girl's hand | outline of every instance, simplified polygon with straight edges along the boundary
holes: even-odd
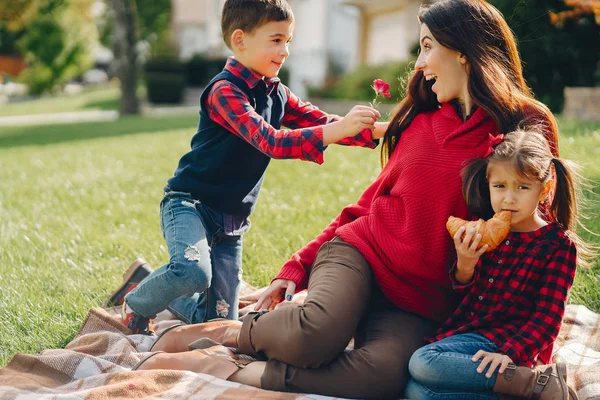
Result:
[[[483,358],[483,359],[477,369],[477,373],[482,373],[489,364],[488,372],[485,374],[486,378],[491,378],[494,372],[499,365],[500,367],[498,373],[502,374],[505,370],[509,364],[514,362],[506,355],[499,353],[492,353],[480,350],[471,358],[474,363]]]
[[[458,259],[457,262],[457,269],[460,274],[472,276],[476,265],[480,257],[488,248],[487,244],[483,246],[477,251],[477,247],[481,239],[481,235],[471,228],[462,240],[461,237],[465,231],[465,227],[460,227],[453,237]]]
[[[266,310],[272,311],[278,303],[280,303],[284,298],[289,301],[292,299],[296,288],[296,284],[290,280],[278,279],[273,281],[267,289],[262,293],[254,307],[255,311]]]

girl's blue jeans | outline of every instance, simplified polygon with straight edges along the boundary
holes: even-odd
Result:
[[[427,345],[416,351],[412,356],[409,363],[409,370],[411,377],[406,389],[405,397],[414,400],[440,399],[449,400],[468,400],[498,399],[492,390],[496,381],[497,369],[490,379],[485,376],[487,369],[480,374],[476,370],[482,360],[473,363],[472,356],[479,350],[497,353],[497,347],[494,343],[480,335],[473,333],[455,335]]]
[[[215,318],[237,319],[239,294],[242,272],[242,234],[250,228],[247,219],[234,217],[209,208],[191,197],[188,193],[168,191],[161,202],[161,226],[167,245],[170,257],[169,263],[156,270],[137,287],[127,295],[126,300],[128,306],[137,314],[149,318],[167,308],[186,323],[199,323]]]

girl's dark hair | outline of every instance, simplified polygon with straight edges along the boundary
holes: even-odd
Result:
[[[553,157],[547,139],[536,131],[529,131],[521,129],[505,135],[504,140],[497,146],[489,157],[484,159],[476,159],[462,169],[461,173],[463,180],[463,195],[471,212],[478,216],[486,219],[492,216],[489,186],[487,177],[490,162],[510,163],[519,175],[531,180],[538,181],[544,186],[554,179],[554,193],[551,197],[551,205],[544,211],[541,203],[538,211],[544,219],[558,222],[565,228],[571,240],[576,244],[578,252],[578,263],[583,266],[589,266],[596,253],[594,247],[582,240],[575,232],[578,225],[584,228],[580,221],[579,207],[582,199],[581,185],[584,179],[576,172],[577,166],[573,162]]]
[[[227,47],[231,49],[230,39],[232,34],[235,30],[240,29],[247,33],[251,33],[256,29],[268,22],[294,20],[294,16],[291,8],[285,0],[226,0],[223,8],[221,26],[223,39]]]
[[[546,106],[534,99],[523,77],[521,61],[517,49],[514,36],[500,12],[492,5],[482,0],[442,0],[433,4],[421,6],[419,13],[419,21],[426,25],[436,39],[442,46],[457,51],[466,57],[469,68],[468,90],[475,104],[485,110],[494,120],[499,132],[509,132],[516,129],[519,124],[543,125],[553,153],[558,157],[558,141],[556,120]],[[436,95],[431,90],[434,81],[425,81],[422,71],[412,71],[409,77],[405,96],[398,106],[383,139],[381,154],[382,164],[387,162],[399,140],[402,133],[419,113],[434,110],[439,107]]]

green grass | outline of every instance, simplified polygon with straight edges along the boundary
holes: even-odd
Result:
[[[85,88],[81,93],[74,95],[46,96],[38,99],[24,102],[11,103],[0,107],[0,117],[5,116],[12,116],[79,111],[110,110],[117,110],[119,106],[119,87],[114,85],[109,86]]]
[[[600,244],[600,215],[598,211],[600,206],[600,164],[597,160],[600,156],[600,123],[569,121],[559,121],[559,128],[561,133],[560,142],[561,157],[575,161],[582,167],[580,173],[585,177],[588,188],[586,192],[586,206],[582,213],[588,218],[582,220],[586,227],[596,234],[592,234],[581,230],[577,232],[587,241],[596,245]],[[579,270],[570,297],[570,303],[584,304],[596,312],[600,312],[600,259],[597,259],[593,270]]]
[[[115,122],[53,126],[6,128],[0,130],[0,328],[0,366],[5,365],[15,352],[36,353],[44,349],[62,347],[71,340],[91,307],[101,305],[110,291],[120,283],[122,273],[134,258],[142,256],[155,267],[162,265],[168,257],[160,229],[158,208],[164,183],[171,175],[180,156],[187,150],[197,122],[196,116],[154,119],[134,117]],[[313,238],[334,218],[344,205],[355,201],[380,170],[378,151],[332,146],[326,153],[326,163],[321,166],[299,161],[274,161],[269,170],[256,212],[252,217],[253,227],[244,239],[244,278],[253,285],[265,285],[294,251]],[[598,181],[600,173],[596,160],[600,154],[600,124],[563,123],[562,154],[583,161],[585,175]],[[600,312],[600,270],[580,272],[571,299]],[[600,233],[600,216],[594,215],[588,226]]]

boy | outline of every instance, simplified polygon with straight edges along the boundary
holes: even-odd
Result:
[[[152,334],[150,319],[159,312],[167,308],[186,323],[195,323],[217,318],[237,319],[238,315],[238,293],[241,280],[242,236],[250,227],[249,216],[254,208],[270,158],[293,158],[322,163],[325,147],[332,143],[376,147],[373,137],[382,137],[387,124],[375,123],[380,114],[370,107],[356,106],[343,118],[327,115],[308,103],[304,103],[275,77],[289,54],[288,47],[294,27],[294,15],[285,0],[226,0],[221,21],[224,41],[233,52],[224,69],[208,84],[200,98],[200,119],[198,131],[191,140],[191,151],[182,157],[175,173],[164,188],[165,195],[161,203],[161,225],[170,254],[170,263],[153,272],[124,298],[122,314],[123,322],[135,333]],[[123,301],[123,290],[118,290],[109,301],[109,306]],[[291,130],[279,129],[283,124]],[[126,281],[122,288],[132,283]]]

